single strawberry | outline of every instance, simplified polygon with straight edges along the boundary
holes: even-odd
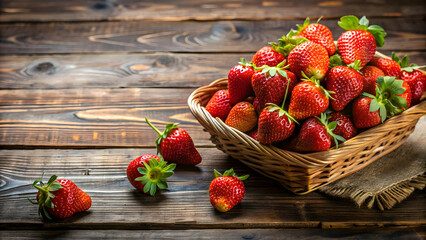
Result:
[[[156,140],[157,151],[161,154],[165,161],[174,163],[181,164],[195,165],[200,163],[202,159],[199,153],[195,147],[192,139],[185,129],[179,128],[177,124],[171,123],[167,124],[164,132],[160,132],[156,127],[151,124],[147,118],[145,119],[149,126],[155,130],[159,136]]]
[[[238,65],[233,67],[228,74],[228,85],[229,97],[232,104],[235,104],[246,99],[249,96],[253,95],[253,91],[251,83],[251,79],[255,71],[253,68],[253,64],[249,62],[242,58]]]
[[[342,28],[347,31],[343,33],[338,39],[337,44],[337,48],[344,62],[347,64],[353,63],[356,60],[360,60],[361,64],[361,67],[365,66],[374,56],[376,50],[376,46],[382,47],[384,43],[384,37],[386,36],[386,32],[380,26],[374,25],[370,25],[368,20],[364,15],[360,20],[355,16],[349,15],[351,16],[345,16],[340,18],[338,25]]]
[[[241,202],[244,197],[245,193],[245,189],[244,185],[242,181],[247,179],[250,175],[245,175],[240,177],[236,175],[233,169],[228,170],[221,174],[215,168],[214,172],[215,174],[215,178],[211,183],[209,189],[209,195],[212,206],[216,209],[221,212],[226,212],[233,208],[236,205]]]
[[[322,46],[316,43],[309,41],[297,45],[289,54],[288,61],[289,67],[292,72],[296,74],[297,77],[301,78],[303,77],[302,72],[309,77],[314,77],[319,80],[324,79],[325,75],[328,70],[329,64],[329,58],[328,51]]]
[[[336,46],[335,46],[332,34],[329,28],[324,25],[317,23],[321,20],[320,19],[315,23],[310,23],[310,19],[306,17],[306,19],[302,25],[297,25],[298,27],[297,33],[301,36],[306,38],[311,41],[320,45],[327,49],[329,56],[333,55],[334,54],[336,50]]]
[[[232,107],[228,90],[219,90],[214,94],[205,107],[208,112],[215,118],[217,117],[224,121],[228,115]]]
[[[296,76],[291,72],[286,70],[282,67],[286,61],[284,61],[275,67],[264,66],[254,69],[259,70],[252,76],[252,83],[253,89],[258,100],[258,108],[262,110],[264,109],[267,103],[280,104],[283,100],[288,83],[290,92],[296,84],[297,80]]]
[[[364,79],[363,84],[363,92],[366,92],[370,94],[375,95],[375,94],[377,83],[376,81],[379,76],[385,76],[384,72],[379,68],[375,66],[373,66],[367,65],[360,70],[363,75]]]
[[[333,132],[333,133],[342,137],[346,140],[347,140],[353,137],[357,134],[357,130],[354,126],[351,120],[340,112],[334,112],[330,114],[330,119],[329,117],[328,121],[331,122],[337,121],[337,125],[335,129],[331,131]]]
[[[305,79],[301,79],[304,81],[295,86],[292,92],[288,113],[297,120],[302,120],[314,116],[318,115],[325,111],[328,108],[330,95],[332,92],[325,89],[321,86],[319,81],[314,78],[308,79],[305,74]]]
[[[375,107],[373,108],[370,107],[372,102],[374,98],[364,96],[356,99],[355,100],[352,107],[353,121],[356,128],[367,128],[375,126],[381,123],[381,117],[379,113],[379,109]],[[370,109],[374,109],[376,111],[371,111]],[[386,111],[384,108],[384,113],[384,115]]]
[[[265,46],[256,52],[251,61],[254,64],[259,67],[264,65],[271,66],[276,66],[280,63],[286,59],[285,56],[278,52],[274,50],[274,48],[270,46]]]
[[[379,68],[384,72],[384,76],[393,76],[399,78],[401,77],[401,68],[399,64],[395,61],[391,59],[387,58],[377,57],[373,57],[371,61],[370,60],[370,64]]]
[[[357,60],[348,66],[337,66],[329,70],[327,74],[326,86],[327,90],[334,92],[330,94],[332,99],[331,104],[332,108],[336,111],[342,110],[347,104],[361,93],[363,89],[363,85],[364,79],[362,75],[357,71],[359,67],[360,62]]]
[[[151,154],[145,154],[131,161],[127,168],[127,177],[132,186],[141,191],[154,197],[158,187],[158,189],[165,189],[168,187],[167,184],[166,179],[174,174],[173,170],[174,170],[177,164],[171,164],[166,166],[167,162],[155,155]]]
[[[258,119],[256,111],[252,104],[247,102],[239,102],[232,108],[225,122],[228,126],[232,127],[242,132],[247,132],[253,129],[257,124]]]
[[[257,128],[251,131],[247,134],[249,136],[255,140],[259,141],[258,140],[258,130]]]
[[[421,97],[424,90],[425,91],[426,89],[426,75],[421,72],[422,71],[416,70],[418,69],[426,67],[426,66],[418,66],[414,64],[409,65],[409,60],[408,56],[405,56],[401,61],[393,52],[392,57],[392,59],[398,63],[401,67],[401,78],[410,85],[411,95],[411,105],[414,105],[420,102]]]
[[[52,220],[52,218],[64,219],[76,213],[88,210],[91,206],[92,201],[89,195],[76,186],[72,181],[65,179],[57,179],[56,175],[51,176],[46,185],[42,181],[44,174],[43,172],[42,177],[34,181],[32,185],[39,190],[37,194],[37,202],[29,200],[31,203],[40,205],[39,206],[38,212],[45,218]],[[40,182],[40,186],[36,185]]]
[[[322,113],[321,118],[317,117],[313,117],[306,120],[302,125],[299,134],[291,140],[287,148],[294,151],[301,152],[315,152],[328,150],[331,146],[331,142],[334,140],[337,148],[338,146],[338,141],[344,142],[346,140],[340,136],[333,133],[333,131],[337,125],[336,121],[328,123],[327,119],[326,114]]]

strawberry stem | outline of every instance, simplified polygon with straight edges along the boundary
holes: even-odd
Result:
[[[155,130],[159,136],[161,136],[164,134],[158,130],[155,126],[151,124],[149,120],[145,117],[145,120],[151,128]]]

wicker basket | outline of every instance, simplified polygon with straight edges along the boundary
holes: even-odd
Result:
[[[413,131],[416,124],[420,117],[426,114],[426,104],[424,100],[400,114],[387,120],[382,124],[364,131],[353,138],[339,145],[338,149],[332,148],[327,151],[307,154],[303,154],[284,150],[271,146],[264,145],[253,139],[244,133],[228,126],[218,118],[214,118],[203,108],[216,91],[227,88],[227,79],[223,78],[215,81],[209,85],[195,90],[188,99],[189,108],[195,117],[200,123],[211,135],[211,141],[221,150],[258,172],[281,183],[287,189],[297,194],[306,194],[332,182],[351,174],[365,167],[379,158],[389,153],[405,142],[408,137]],[[380,57],[384,55],[377,53]]]

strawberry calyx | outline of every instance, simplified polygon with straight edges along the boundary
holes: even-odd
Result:
[[[375,39],[376,45],[381,48],[384,44],[384,38],[387,34],[382,27],[381,27],[377,25],[369,25],[369,20],[364,16],[360,19],[358,19],[358,17],[351,15],[347,15],[349,16],[344,16],[340,18],[340,21],[338,21],[338,25],[345,30],[362,30],[370,32],[374,37]]]
[[[355,60],[354,62],[346,66],[355,70],[361,74],[362,74],[360,70],[361,66],[361,61],[359,60]]]
[[[397,57],[395,53],[392,53],[392,60],[396,61],[400,66],[401,67],[401,71],[412,72],[417,69],[424,68],[426,67],[426,65],[420,66],[413,64],[409,65],[409,58],[407,55],[402,58],[404,59],[401,60]]]
[[[337,66],[345,66],[344,62],[343,61],[343,60],[339,54],[335,54],[331,56],[330,55],[329,62],[329,67],[330,69]]]
[[[159,131],[155,126],[151,124],[149,120],[145,117],[145,121],[147,122],[149,126],[155,130],[159,136],[156,140],[157,154],[160,152],[159,146],[160,146],[162,140],[166,138],[168,138],[167,137],[171,131],[172,130],[178,128],[178,125],[175,123],[168,123],[166,126],[165,130],[162,132]]]
[[[144,185],[143,192],[146,193],[150,192],[151,197],[155,195],[157,189],[165,189],[168,187],[166,179],[174,174],[173,170],[176,168],[176,164],[173,163],[168,165],[166,161],[160,156],[160,160],[158,161],[154,158],[149,159],[147,163],[143,161],[144,167],[137,168],[138,172],[142,175],[134,180],[137,181],[141,181],[141,184]]]
[[[255,68],[256,66],[255,64],[251,62],[248,62],[244,59],[246,58],[241,58],[240,62],[238,64],[242,65],[242,66]]]
[[[300,33],[292,28],[287,35],[283,36],[279,39],[278,38],[278,43],[273,42],[269,43],[272,48],[277,52],[287,57],[289,54],[291,50],[292,50],[298,45],[304,42],[309,41],[308,39],[297,35]]]
[[[286,62],[286,60],[284,60],[276,66],[270,67],[272,66],[265,65],[258,67],[255,66],[254,68],[256,71],[260,71],[260,69],[262,73],[266,73],[270,76],[273,77],[277,73],[283,77],[288,79],[287,73],[283,70],[288,68],[288,65],[284,66],[284,65]]]
[[[345,139],[341,136],[334,133],[333,134],[333,130],[337,127],[338,122],[336,121],[330,122],[329,124],[328,120],[329,118],[326,113],[322,112],[320,117],[316,116],[314,117],[319,120],[322,125],[324,125],[325,128],[328,134],[333,138],[335,142],[336,148],[338,148],[338,141],[339,141],[343,142],[347,140]]]
[[[296,119],[293,118],[287,111],[282,108],[284,107],[280,107],[275,104],[272,103],[268,103],[266,109],[271,112],[273,112],[278,110],[279,117],[286,115],[290,124],[291,124],[291,121],[293,121],[298,124],[299,124]]]
[[[55,196],[52,192],[56,191],[62,188],[63,188],[60,183],[56,181],[57,177],[58,176],[54,175],[51,176],[46,184],[44,184],[42,180],[44,176],[44,172],[43,171],[41,178],[37,179],[33,182],[32,186],[39,190],[39,193],[37,197],[36,201],[35,201],[28,199],[31,203],[40,205],[39,206],[38,211],[39,216],[41,214],[43,217],[52,220],[52,218],[48,212],[46,208],[53,208],[55,207],[51,199],[56,197]],[[36,185],[40,182],[40,186]]]
[[[222,174],[215,169],[214,170],[215,178],[222,177],[232,176],[237,178],[242,181],[245,180],[249,177],[249,174],[242,176],[237,176],[232,167],[231,169],[227,170]]]
[[[310,78],[302,71],[301,73],[303,77],[301,80],[304,81],[308,81],[312,82],[319,88],[323,91],[327,98],[329,98],[335,100],[331,95],[336,93],[334,91],[330,91],[324,88],[320,83],[320,81],[313,76]]]

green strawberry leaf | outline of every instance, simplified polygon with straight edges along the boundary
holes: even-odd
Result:
[[[356,16],[350,15],[346,16],[341,17],[339,22],[338,23],[339,26],[345,30],[352,30],[356,29],[359,25],[359,20]]]
[[[378,103],[376,98],[373,98],[373,99],[370,104],[370,112],[375,112],[380,108],[381,104]]]
[[[342,59],[340,55],[339,54],[336,54],[332,55],[329,59],[329,63],[330,61],[329,67],[330,69],[337,66],[343,66],[344,64]]]
[[[280,75],[286,78],[288,78],[288,76],[286,72],[280,69],[277,70]]]
[[[387,113],[386,108],[384,105],[380,105],[379,110],[379,114],[381,118],[381,122],[384,122],[386,118],[387,114],[385,113]]]
[[[362,92],[361,95],[366,97],[373,98],[373,99],[377,97],[375,96],[374,96],[366,92]]]
[[[407,100],[405,98],[398,96],[392,96],[389,100],[393,105],[398,107],[400,108],[407,109]]]
[[[298,29],[297,32],[299,35],[302,30],[303,32],[303,29],[307,27],[310,23],[310,21],[309,17],[307,17],[302,25],[296,24],[298,25],[296,25]]]
[[[328,128],[332,131],[337,127],[337,121],[334,121],[328,124]]]
[[[404,56],[402,60],[400,66],[402,67],[400,68],[408,67],[409,65],[409,58],[406,54],[406,56]]]
[[[367,27],[369,26],[369,20],[364,16],[359,20],[359,24]]]
[[[383,46],[385,41],[384,38],[387,34],[382,27],[381,27],[377,25],[372,25],[368,27],[367,31],[371,33],[374,37],[376,42],[377,47],[381,47]]]

